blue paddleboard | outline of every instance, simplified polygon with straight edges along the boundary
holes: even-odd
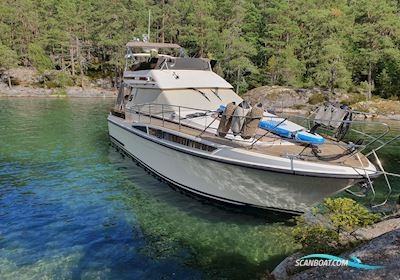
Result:
[[[297,124],[287,120],[280,118],[273,114],[264,111],[264,117],[260,122],[259,127],[263,129],[271,132],[283,137],[289,138],[295,140],[308,142],[318,144],[322,144],[326,141],[323,137],[317,134],[313,134],[308,131],[303,127]],[[219,112],[223,112],[225,109],[225,105],[221,105],[217,110]]]

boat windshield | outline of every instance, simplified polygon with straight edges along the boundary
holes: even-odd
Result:
[[[186,56],[183,48],[177,44],[165,43],[152,43],[146,42],[134,41],[127,43],[126,66],[126,71],[133,71],[157,69],[192,70],[202,70],[207,71],[211,70],[210,62],[208,59],[198,58],[191,58]],[[135,52],[139,50],[140,52]]]
[[[167,55],[154,55],[148,54],[132,54],[132,57],[127,58],[126,70],[131,71],[147,70],[156,69],[191,70],[202,70],[207,71],[211,70],[210,64],[209,60],[201,58],[178,57],[174,57]]]

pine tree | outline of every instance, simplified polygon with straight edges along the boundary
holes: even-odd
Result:
[[[400,33],[400,23],[397,14],[397,8],[394,2],[390,1],[382,1],[378,2],[369,0],[358,0],[352,2],[352,6],[355,17],[354,35],[352,37],[355,50],[354,60],[357,65],[361,75],[365,75],[369,85],[368,98],[371,98],[372,91],[374,87],[377,70],[377,65],[386,48],[395,48],[395,41]]]
[[[0,44],[0,68],[2,68],[6,72],[11,69],[12,68],[17,66],[18,62],[18,57],[17,53],[13,50],[4,45]],[[9,87],[11,88],[11,81],[10,74],[6,73]]]
[[[318,86],[327,88],[333,93],[335,88],[347,89],[351,83],[351,73],[347,69],[344,55],[346,54],[341,46],[338,38],[333,38],[329,39],[325,42],[319,58],[319,62],[315,70],[315,81]]]

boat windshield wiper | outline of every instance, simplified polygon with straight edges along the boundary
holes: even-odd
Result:
[[[222,101],[222,100],[218,93],[217,92],[217,91],[212,90],[214,89],[209,89],[214,93],[214,95]]]
[[[207,97],[205,93],[198,89],[194,88],[190,88],[188,89],[194,90],[198,92],[210,102],[211,102],[209,98]]]

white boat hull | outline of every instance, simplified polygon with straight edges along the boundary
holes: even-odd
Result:
[[[159,176],[177,186],[200,195],[232,204],[266,208],[279,211],[298,213],[304,211],[322,201],[325,197],[341,191],[356,183],[357,179],[343,178],[332,178],[313,176],[295,175],[234,165],[192,155],[160,144],[155,141],[151,141],[140,135],[109,121],[109,134],[116,144]]]

